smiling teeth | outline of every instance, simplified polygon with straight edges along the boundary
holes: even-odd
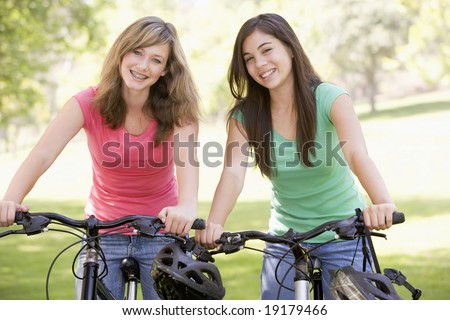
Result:
[[[133,71],[131,71],[132,75],[136,78],[137,78],[141,80],[143,80],[147,78],[145,75],[140,74]]]
[[[262,78],[266,78],[267,77],[273,73],[274,73],[275,69],[272,69],[266,72],[261,75]]]

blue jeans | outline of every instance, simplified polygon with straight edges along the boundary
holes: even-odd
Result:
[[[263,259],[261,277],[261,299],[266,300],[294,300],[293,281],[295,272],[292,266],[294,262],[294,256],[290,251],[280,263],[279,257],[283,257],[289,249],[288,245],[268,243],[267,242]],[[352,265],[357,270],[362,271],[363,265],[362,241],[354,240],[349,241],[339,241],[333,242],[317,247],[320,244],[306,243],[301,244],[308,249],[318,247],[310,253],[311,257],[319,259],[322,265],[322,283],[324,295],[324,299],[331,300],[329,288],[331,279],[331,272],[341,267]],[[280,282],[284,279],[283,286],[290,289],[282,288],[277,281],[276,274]],[[371,266],[367,264],[367,270],[371,271]]]
[[[143,299],[150,300],[158,300],[160,299],[153,286],[154,282],[150,274],[154,257],[164,246],[173,241],[172,239],[164,237],[148,238],[140,236],[112,235],[101,237],[100,244],[106,259],[108,273],[102,280],[105,285],[111,292],[116,299],[124,299],[125,283],[120,268],[122,259],[128,257],[133,257],[138,261],[140,269],[140,277]],[[86,255],[85,248],[80,254],[77,269],[77,275],[82,278],[83,272],[83,265]],[[78,300],[81,296],[81,280],[76,279],[76,297]],[[105,263],[99,257],[99,274],[105,269]]]

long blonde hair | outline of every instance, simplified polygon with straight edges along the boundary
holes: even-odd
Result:
[[[151,88],[148,100],[143,109],[146,114],[154,118],[157,122],[157,132],[155,138],[156,146],[165,139],[168,134],[172,133],[175,125],[180,126],[186,123],[198,122],[200,114],[198,106],[199,98],[196,88],[175,28],[171,23],[167,23],[158,17],[148,16],[135,21],[122,32],[112,46],[104,62],[94,104],[110,128],[115,129],[124,124],[127,108],[122,93],[123,80],[120,74],[120,65],[125,54],[134,50],[155,45],[169,44],[170,52],[166,67],[167,73],[156,82]]]

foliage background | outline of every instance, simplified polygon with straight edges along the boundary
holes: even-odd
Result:
[[[96,84],[104,57],[115,38],[131,22],[144,15],[156,15],[176,25],[201,95],[205,114],[210,118],[216,115],[220,120],[231,102],[226,81],[226,75],[235,35],[244,21],[258,13],[276,12],[284,16],[292,25],[316,68],[325,80],[340,83],[352,92],[354,99],[368,101],[373,111],[380,100],[449,86],[450,63],[448,58],[450,51],[450,0],[316,0],[289,1],[285,0],[153,0],[149,1],[129,0],[92,0],[80,1],[58,0],[35,1],[27,0],[3,0],[0,5],[0,138],[4,150],[18,149],[41,129],[72,94],[87,86]],[[16,138],[23,135],[23,141]]]

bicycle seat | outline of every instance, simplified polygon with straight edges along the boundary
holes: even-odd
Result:
[[[137,260],[132,257],[127,257],[122,260],[121,265],[121,270],[125,280],[128,281],[133,280],[140,281],[140,273],[139,264]]]

